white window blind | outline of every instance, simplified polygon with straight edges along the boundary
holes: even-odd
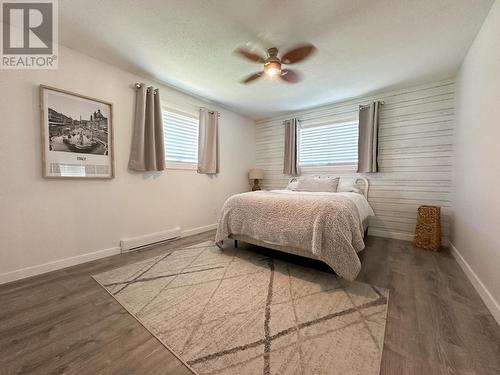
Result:
[[[358,157],[358,120],[330,123],[315,125],[309,125],[306,123],[301,123],[299,130],[299,166],[306,166],[327,165],[344,164],[356,164]]]
[[[167,161],[188,163],[198,163],[198,128],[199,120],[197,116],[186,114],[171,110],[163,109],[164,144],[165,146],[165,158]]]

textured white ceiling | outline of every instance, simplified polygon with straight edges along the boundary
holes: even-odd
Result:
[[[60,37],[62,44],[135,73],[155,79],[185,91],[205,97],[252,118],[259,118],[409,84],[415,84],[453,76],[457,70],[494,0],[167,0],[60,0]],[[283,51],[301,41],[312,42],[319,50],[313,58],[293,66],[305,76],[304,81],[295,85],[262,79],[246,86],[239,83],[241,78],[260,69],[260,65],[242,60],[233,54],[234,48],[244,45],[259,51],[275,45]]]

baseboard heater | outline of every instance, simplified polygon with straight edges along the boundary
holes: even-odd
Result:
[[[177,238],[181,236],[181,230],[180,226],[172,229],[131,238],[125,238],[120,241],[121,252],[123,253],[137,250],[146,247],[164,242]]]

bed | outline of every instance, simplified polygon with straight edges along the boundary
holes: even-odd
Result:
[[[297,191],[289,189],[251,192],[233,195],[227,200],[222,208],[215,240],[221,249],[224,239],[231,239],[326,262],[339,276],[349,280],[354,279],[362,267],[357,253],[364,249],[363,237],[368,225],[368,217],[375,215],[367,200],[369,185],[368,180],[362,177],[310,176],[306,178],[316,178],[323,183],[327,179],[337,179],[338,185],[334,191]],[[289,187],[296,181],[300,181],[300,177],[289,180]]]

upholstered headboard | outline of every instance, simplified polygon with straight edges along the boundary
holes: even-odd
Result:
[[[353,186],[360,190],[363,195],[368,198],[369,183],[368,179],[362,176],[343,176],[321,175],[307,175],[306,177],[312,177],[323,178],[330,177],[339,178],[339,187],[348,185]],[[300,176],[296,177],[289,178],[289,183],[295,181],[301,178]]]

